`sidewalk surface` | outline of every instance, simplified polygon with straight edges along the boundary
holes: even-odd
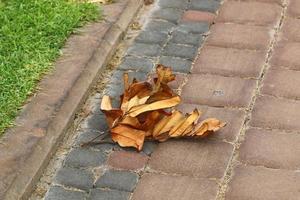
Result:
[[[45,200],[80,200],[84,199],[111,200],[210,200],[217,199],[240,200],[300,200],[300,100],[300,0],[243,0],[239,1],[229,0],[222,2],[215,0],[158,0],[156,10],[152,14],[151,19],[132,44],[106,87],[105,93],[117,99],[122,90],[122,75],[125,70],[131,70],[130,75],[144,80],[153,71],[155,64],[159,63],[173,67],[178,76],[177,81],[171,86],[182,95],[183,103],[179,108],[187,113],[197,106],[204,114],[203,118],[216,117],[228,123],[226,127],[208,139],[202,140],[184,140],[168,141],[160,144],[147,142],[142,152],[138,153],[133,150],[121,148],[112,144],[104,144],[82,148],[79,144],[89,141],[107,128],[103,115],[99,109],[102,94],[94,95],[94,112],[83,121],[77,138],[63,165],[57,172],[49,190],[46,194]]]

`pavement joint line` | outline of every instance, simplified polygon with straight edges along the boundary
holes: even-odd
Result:
[[[249,126],[249,122],[251,119],[252,111],[255,104],[257,98],[260,94],[260,91],[263,84],[264,76],[266,72],[268,69],[269,63],[272,53],[273,53],[275,44],[277,43],[279,31],[281,30],[285,16],[286,16],[287,6],[286,1],[288,0],[284,0],[285,3],[282,8],[280,18],[277,24],[275,24],[273,28],[274,32],[271,38],[267,52],[267,55],[260,74],[260,78],[257,80],[256,84],[256,88],[254,89],[252,99],[250,104],[246,110],[246,113],[244,123],[241,128],[241,130],[237,136],[232,154],[224,174],[222,182],[220,184],[216,199],[217,200],[224,200],[225,198],[225,194],[228,187],[228,185],[232,177],[233,171],[234,166],[236,166],[238,160],[237,159],[239,153],[239,149],[241,144],[244,139],[245,135],[245,131],[247,130]]]

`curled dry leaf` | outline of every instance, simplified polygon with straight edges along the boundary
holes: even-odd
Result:
[[[170,67],[166,67],[162,65],[158,65],[156,69],[157,77],[153,79],[153,82],[139,82],[135,79],[133,79],[132,83],[129,83],[129,78],[127,73],[124,74],[124,92],[121,96],[120,100],[121,104],[119,108],[113,108],[110,97],[108,96],[104,96],[101,103],[101,110],[105,115],[111,132],[112,140],[116,142],[123,147],[133,147],[139,150],[143,149],[144,140],[156,140],[162,142],[172,138],[178,138],[182,137],[187,138],[200,138],[205,137],[225,126],[226,124],[215,118],[210,118],[198,123],[198,121],[202,113],[196,109],[187,115],[173,108],[180,103],[181,99],[167,84],[175,79],[175,76],[172,72]],[[170,112],[171,108],[174,111]]]

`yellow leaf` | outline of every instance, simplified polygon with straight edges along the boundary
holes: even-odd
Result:
[[[101,102],[101,110],[112,110],[112,106],[110,97],[106,95],[104,95]]]
[[[179,96],[175,96],[175,97],[168,99],[155,102],[150,104],[146,104],[134,107],[129,110],[129,115],[133,117],[135,117],[140,114],[145,112],[150,111],[162,109],[169,108],[173,107],[179,104],[180,102],[180,98]]]
[[[138,149],[139,150],[141,150],[143,146],[145,138],[145,132],[140,130],[135,129],[124,125],[119,125],[117,126],[111,130],[112,136],[112,140],[118,143],[120,146],[125,147],[134,147]]]
[[[128,105],[126,111],[130,110],[132,107],[137,106],[144,104],[145,104],[149,97],[150,96],[146,96],[142,98],[137,97],[139,96],[134,96],[133,98],[129,100]]]
[[[195,130],[192,135],[194,136],[198,136],[202,137],[206,136],[211,132],[213,132],[218,131],[218,130],[226,125],[226,123],[224,123],[217,119],[213,118],[209,118],[198,124],[195,128]]]
[[[171,116],[165,117],[160,124],[157,124],[157,126],[156,130],[153,131],[153,136],[156,137],[159,135],[160,135],[169,131],[181,121],[183,117],[181,112],[177,111],[174,111]]]

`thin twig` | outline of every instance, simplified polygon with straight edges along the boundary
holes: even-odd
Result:
[[[91,145],[95,143],[99,143],[98,142],[94,142],[97,138],[102,137],[99,142],[104,141],[103,139],[108,136],[108,132],[106,130],[104,133],[96,136],[96,137],[89,141],[81,144],[81,145],[79,146],[84,147]]]

